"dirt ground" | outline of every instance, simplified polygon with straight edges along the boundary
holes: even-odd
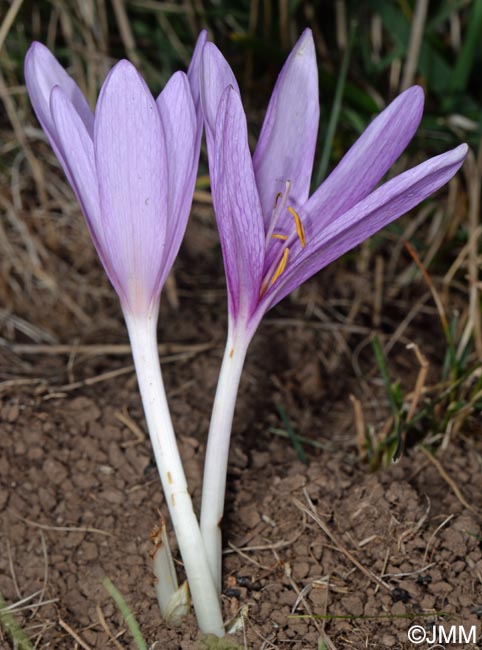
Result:
[[[481,424],[470,420],[454,437],[447,436],[435,459],[419,446],[411,446],[399,462],[372,473],[358,451],[350,394],[361,399],[367,420],[380,430],[388,415],[386,399],[367,339],[373,330],[388,341],[413,302],[426,294],[421,280],[416,295],[399,294],[385,304],[375,329],[370,294],[373,268],[363,278],[355,261],[332,266],[269,314],[255,338],[248,357],[235,418],[224,526],[224,611],[226,620],[244,612],[244,627],[229,639],[243,648],[303,650],[413,648],[407,637],[410,626],[463,625],[468,632],[475,624],[480,645],[482,615]],[[55,251],[59,262],[49,270],[58,287],[34,278],[30,300],[9,294],[10,316],[3,314],[0,389],[0,591],[8,604],[18,603],[15,614],[37,648],[134,648],[133,640],[113,600],[101,585],[108,576],[132,608],[149,647],[168,650],[216,647],[199,637],[192,616],[178,630],[164,626],[156,604],[149,558],[150,533],[161,512],[167,514],[148,439],[124,329],[116,299],[99,269],[79,215],[74,213],[42,234],[44,245]],[[162,304],[159,332],[166,387],[193,500],[199,506],[205,437],[223,346],[226,317],[223,271],[209,207],[199,205],[175,271],[177,287]],[[416,365],[404,347],[407,341],[415,339],[435,366],[440,360],[437,314],[426,296],[423,307],[390,353],[391,371],[412,389]],[[302,463],[287,439],[275,405],[280,403],[297,433],[315,442],[303,445],[309,464]],[[71,252],[61,249],[66,227],[81,233],[74,270],[65,272]],[[362,282],[368,288],[353,320],[336,321],[337,314],[348,314]],[[0,648],[10,648],[9,639],[0,635]],[[69,217],[79,224],[65,226]]]

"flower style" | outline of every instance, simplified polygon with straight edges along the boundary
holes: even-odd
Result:
[[[249,151],[246,120],[237,83],[228,64],[214,44],[208,42],[203,49],[201,77],[201,101],[204,113],[213,200],[224,260],[228,294],[228,339],[212,415],[204,476],[201,527],[213,574],[219,589],[221,568],[219,524],[222,518],[229,440],[237,388],[248,344],[264,314],[312,275],[415,206],[447,182],[461,166],[467,152],[466,144],[430,159],[374,189],[412,138],[422,117],[423,90],[415,86],[402,93],[374,120],[318,189],[309,197],[319,118],[318,82],[314,42],[310,30],[305,30],[286,61],[274,89],[254,154]]]
[[[81,206],[94,243],[107,274],[119,296],[124,310],[134,314],[146,313],[156,305],[160,292],[179,250],[189,215],[198,165],[202,120],[199,102],[199,73],[200,57],[206,36],[205,31],[200,36],[188,74],[179,71],[173,75],[157,99],[153,98],[143,79],[132,64],[124,60],[113,67],[103,84],[94,115],[78,86],[69,76],[46,47],[36,41],[29,49],[25,62],[26,85],[37,116],[63,168]]]

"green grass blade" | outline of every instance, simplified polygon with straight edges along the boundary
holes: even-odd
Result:
[[[332,108],[328,124],[320,162],[315,177],[314,187],[318,187],[326,176],[328,167],[334,138],[341,110],[342,102],[346,81],[347,73],[356,31],[356,23],[354,20],[350,26],[348,43],[344,53],[338,79]]]
[[[102,582],[103,586],[116,603],[134,639],[134,641],[138,650],[147,650],[147,645],[144,639],[137,622],[134,616],[123,597],[114,585],[107,577]]]
[[[331,445],[327,443],[323,443],[308,437],[295,434],[299,442],[304,444],[309,445],[315,448],[327,450],[331,450]],[[286,430],[275,427],[269,427],[267,432],[285,438],[290,438],[290,434]]]
[[[299,459],[302,463],[306,465],[308,464],[308,460],[298,435],[293,428],[289,419],[284,409],[280,404],[276,404],[276,408],[281,419],[285,427],[291,442],[296,452]]]
[[[371,344],[374,351],[376,361],[385,386],[386,392],[394,416],[398,416],[399,412],[399,406],[397,403],[391,383],[384,353],[381,346],[378,336],[375,335],[371,340]]]
[[[474,63],[480,51],[482,22],[482,0],[474,0],[468,23],[467,31],[464,36],[463,44],[458,57],[452,77],[452,88],[454,91],[461,92],[466,90],[470,75],[473,69]]]
[[[24,631],[22,629],[11,612],[7,611],[7,605],[2,595],[0,593],[0,625],[12,639],[15,645],[18,650],[33,650],[33,647]]]

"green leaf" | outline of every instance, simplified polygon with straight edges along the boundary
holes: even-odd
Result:
[[[140,630],[139,626],[134,616],[123,597],[114,585],[107,577],[101,582],[108,593],[109,593],[116,603],[134,639],[134,641],[138,650],[147,650],[147,645]]]

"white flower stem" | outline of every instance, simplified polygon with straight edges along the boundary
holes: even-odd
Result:
[[[217,590],[221,594],[222,578],[222,542],[221,523],[223,515],[230,440],[234,412],[238,389],[248,345],[248,341],[235,336],[229,335],[227,342],[218,382],[212,413],[208,438],[204,471],[201,512],[201,530],[208,561]]]
[[[194,512],[185,477],[168,408],[159,361],[156,333],[158,306],[148,316],[137,317],[126,311],[124,314],[129,334],[136,372],[148,428],[166,500],[187,576],[194,608],[201,631],[222,637],[225,633],[223,624],[219,597],[212,578],[206,556],[198,522]]]

